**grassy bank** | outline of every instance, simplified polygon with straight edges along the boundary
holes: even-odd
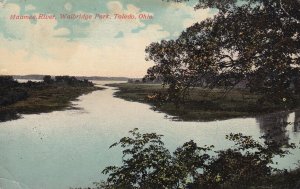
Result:
[[[267,113],[286,110],[287,105],[283,103],[267,103],[261,104],[256,102],[261,96],[251,94],[247,91],[238,89],[232,91],[225,97],[223,97],[223,92],[217,89],[211,90],[206,90],[199,88],[194,89],[185,103],[177,107],[172,103],[168,103],[160,104],[148,97],[158,92],[163,92],[166,90],[159,84],[141,84],[124,83],[120,84],[109,84],[109,86],[118,87],[120,90],[115,93],[115,96],[126,100],[140,102],[150,104],[154,110],[160,111],[175,117],[174,119],[189,121],[204,121],[221,120],[240,117],[251,117]],[[293,103],[290,109],[294,109],[300,106],[300,101],[297,97],[297,101]]]
[[[6,91],[11,90],[6,94],[6,98],[9,94],[11,99],[12,94],[19,94],[15,91],[21,91],[26,94],[24,98],[21,98],[10,103],[6,104],[0,106],[0,121],[5,121],[19,118],[18,114],[32,114],[49,112],[53,111],[62,110],[73,107],[71,101],[76,100],[80,96],[92,92],[92,91],[105,89],[91,85],[71,85],[59,83],[46,84],[42,82],[38,83],[32,83],[30,84],[18,84],[13,87],[8,88],[2,90]],[[12,98],[15,99],[15,97]]]

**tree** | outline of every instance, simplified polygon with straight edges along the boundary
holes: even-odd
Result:
[[[7,86],[11,87],[14,86],[15,86],[19,83],[11,76],[4,76],[0,75],[0,87],[3,88]]]
[[[48,84],[50,84],[54,82],[54,81],[50,75],[46,75],[43,77],[43,81]]]
[[[282,157],[289,153],[287,149],[291,148],[295,148],[295,144],[287,144],[284,149],[280,142],[273,140],[264,140],[264,145],[250,137],[239,133],[237,134],[231,134],[226,136],[226,139],[232,141],[236,144],[228,149],[217,151],[217,155],[211,159],[204,171],[199,177],[195,184],[197,186],[201,186],[204,188],[220,188],[220,186],[231,186],[228,188],[251,188],[251,186],[257,186],[258,183],[271,176],[271,174],[279,170],[272,168],[274,155],[278,155]],[[265,135],[260,138],[268,138],[271,136]]]
[[[254,186],[268,177],[276,170],[270,166],[273,162],[272,158],[276,155],[284,156],[289,150],[283,150],[281,145],[275,141],[267,140],[262,144],[254,140],[249,136],[245,136],[241,134],[231,134],[225,137],[236,144],[232,148],[213,152],[213,146],[208,146],[200,147],[193,141],[187,142],[180,146],[171,154],[162,141],[162,136],[155,133],[148,133],[142,134],[138,132],[138,128],[131,131],[132,137],[124,137],[118,142],[113,144],[111,148],[118,145],[124,148],[122,161],[124,165],[118,166],[110,166],[104,169],[102,173],[108,174],[108,179],[104,182],[96,184],[97,188],[114,189],[141,189],[164,189],[203,188],[207,189],[211,188],[215,189],[220,188],[249,188]],[[284,149],[295,148],[295,144],[287,144]]]
[[[223,87],[225,94],[241,82],[247,83],[246,86],[251,92],[264,95],[263,100],[269,100],[280,101],[284,98],[289,101],[293,99],[293,94],[300,94],[296,86],[299,86],[300,74],[300,23],[295,12],[300,10],[291,7],[300,7],[299,1],[293,1],[275,0],[271,1],[267,0],[228,0],[224,1],[212,0],[200,0],[195,9],[208,8],[215,8],[220,11],[212,18],[209,18],[186,29],[176,40],[162,41],[158,43],[153,43],[146,48],[147,59],[155,62],[154,66],[147,71],[146,79],[162,78],[164,84],[168,86],[168,99],[172,99],[177,102],[185,98],[192,87],[198,86],[210,88]]]
[[[197,175],[197,171],[199,168],[203,168],[204,164],[209,157],[209,155],[205,153],[212,148],[206,146],[202,148],[197,146],[197,144],[192,141],[186,143],[175,151],[173,155],[164,146],[164,144],[161,139],[162,135],[158,135],[154,133],[139,134],[138,129],[135,129],[129,132],[134,136],[132,137],[125,137],[110,147],[113,147],[119,145],[124,148],[122,162],[123,160],[123,165],[119,167],[113,166],[108,167],[103,170],[103,174],[110,174],[106,182],[102,184],[102,188],[113,188],[117,189],[132,188],[138,188],[149,189],[154,188],[158,189],[169,188],[169,189],[176,188],[182,188],[188,185]]]

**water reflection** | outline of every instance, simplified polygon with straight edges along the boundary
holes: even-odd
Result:
[[[295,116],[294,127],[294,132],[300,132],[300,110],[299,110],[295,112]]]
[[[279,113],[275,113],[266,115],[256,118],[256,120],[259,125],[261,131],[265,137],[265,140],[270,141],[268,142],[274,141],[278,143],[281,146],[287,145],[289,141],[289,135],[286,129],[289,123],[288,124],[288,119],[289,113],[287,112],[281,112]]]
[[[295,117],[294,118],[289,120],[290,113],[288,112],[273,113],[256,118],[256,122],[258,123],[260,130],[262,134],[263,135],[267,136],[266,140],[272,141],[271,140],[278,142],[281,146],[288,144],[290,138],[289,133],[287,128],[290,124],[290,126],[293,132],[300,132],[300,110],[298,110],[294,112]]]

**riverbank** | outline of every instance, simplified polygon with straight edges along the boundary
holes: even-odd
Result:
[[[79,96],[98,90],[103,90],[104,88],[94,86],[92,83],[84,84],[83,81],[80,85],[78,84],[74,84],[70,85],[62,82],[58,83],[53,82],[53,83],[36,82],[18,83],[14,82],[13,84],[8,85],[12,85],[3,89],[4,94],[2,94],[1,99],[3,103],[0,107],[0,121],[6,121],[20,118],[19,114],[35,114],[63,110],[70,108],[73,108],[71,101],[76,100]]]
[[[284,103],[266,103],[262,104],[256,103],[260,96],[252,94],[246,91],[238,89],[233,90],[224,98],[222,91],[217,89],[211,90],[205,90],[200,88],[196,88],[192,91],[188,100],[177,108],[173,103],[166,103],[160,104],[150,98],[154,93],[163,93],[167,90],[159,84],[149,84],[122,83],[118,84],[110,84],[107,86],[116,87],[120,90],[114,92],[115,96],[129,101],[133,101],[150,104],[153,110],[163,112],[174,117],[173,120],[194,121],[204,121],[223,120],[232,118],[247,117],[253,117],[264,114],[280,111],[288,111]],[[298,97],[297,102],[288,110],[293,110],[300,106],[300,101]]]

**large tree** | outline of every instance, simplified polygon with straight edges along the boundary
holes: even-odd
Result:
[[[299,59],[300,53],[300,23],[299,18],[300,2],[296,0],[226,0],[222,1],[218,0],[199,0],[196,9],[207,8],[214,8],[219,10],[215,16],[207,19],[188,28],[175,40],[164,40],[158,43],[153,43],[146,48],[147,59],[154,61],[155,65],[149,69],[146,77],[150,79],[160,78],[168,87],[169,95],[169,99],[178,100],[184,98],[190,89],[195,86],[199,86],[212,88],[217,87],[222,87],[226,92],[242,82],[254,93],[262,94],[269,99],[277,100],[284,99],[291,100],[293,95],[299,93],[300,63]]]

